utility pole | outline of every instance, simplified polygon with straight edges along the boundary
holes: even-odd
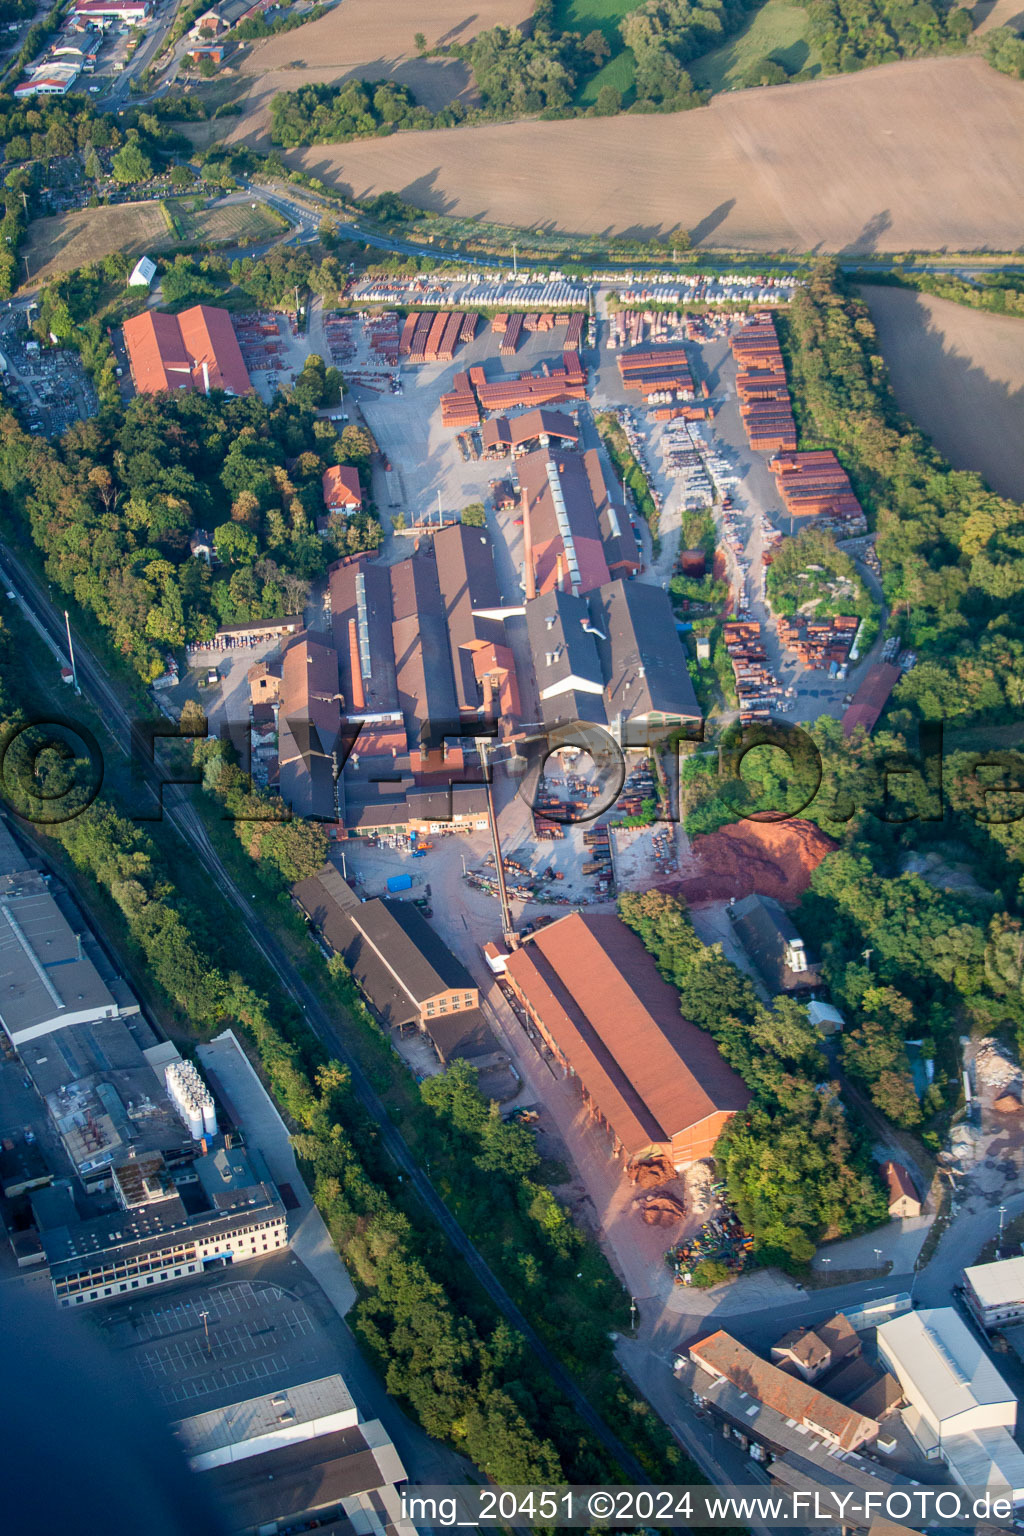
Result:
[[[515,931],[508,897],[493,791],[493,782],[488,770],[488,738],[478,738],[478,744],[488,808],[488,815],[501,909],[503,939],[509,948],[518,947],[518,935]]]
[[[513,243],[513,257],[514,277],[518,277],[517,258],[517,245]]]
[[[77,680],[76,664],[71,633],[68,609],[64,613],[66,624],[66,629],[70,659],[72,671],[72,679],[74,688],[76,695],[81,693]]]
[[[443,525],[443,516],[441,495],[441,491],[439,487],[437,495],[438,507],[437,506],[438,520],[438,526],[440,529]]]

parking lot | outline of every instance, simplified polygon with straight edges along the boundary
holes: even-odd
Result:
[[[284,1254],[239,1268],[218,1269],[145,1298],[96,1308],[88,1317],[120,1359],[139,1373],[144,1386],[159,1404],[176,1415],[200,1412],[337,1368],[334,1333],[337,1322],[322,1293],[295,1257]]]

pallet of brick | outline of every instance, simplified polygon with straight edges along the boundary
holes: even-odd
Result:
[[[462,317],[459,341],[464,344],[472,340],[475,336],[478,323],[478,314],[474,312],[466,312]]]
[[[523,322],[523,329],[530,334],[540,329],[540,316],[534,312],[530,312],[525,315]]]
[[[461,332],[462,320],[461,314],[452,312],[448,316],[437,351],[437,357],[439,361],[453,361]]]
[[[565,349],[575,351],[581,345],[583,334],[584,316],[582,312],[575,312],[568,318],[567,333],[565,339]]]
[[[563,366],[567,379],[571,382],[585,383],[586,377],[586,372],[577,351],[567,348],[563,353]]]
[[[448,312],[441,311],[433,316],[424,349],[424,360],[428,362],[436,362],[438,358],[438,348],[448,320]]]
[[[495,333],[500,334],[504,334],[509,322],[509,315],[504,312],[499,312],[493,318],[491,324]]]
[[[515,312],[508,317],[508,321],[499,350],[500,355],[507,356],[514,355],[518,345],[523,326],[523,313]]]
[[[412,337],[408,356],[410,363],[422,363],[424,359],[424,351],[429,333],[434,317],[429,313],[420,313],[417,318]]]

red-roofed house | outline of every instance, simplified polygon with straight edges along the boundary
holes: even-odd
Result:
[[[344,465],[327,468],[322,477],[322,487],[324,503],[328,511],[332,513],[349,514],[362,509],[362,495],[358,472],[353,466]]]
[[[149,310],[124,322],[123,333],[134,383],[138,393],[155,393],[177,389],[222,390],[235,396],[250,393],[252,388],[228,311],[204,305],[198,305],[176,316]]]

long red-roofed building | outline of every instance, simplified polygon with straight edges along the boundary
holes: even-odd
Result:
[[[574,1074],[593,1113],[610,1130],[617,1151],[628,1163],[666,1155],[679,1168],[708,1155],[731,1116],[746,1107],[750,1096],[741,1078],[727,1065],[710,1036],[680,1014],[678,992],[661,978],[640,940],[613,914],[571,914],[534,934],[506,958],[506,979],[562,1067]]]
[[[135,388],[141,395],[189,388],[201,391],[222,390],[235,396],[251,393],[252,387],[228,310],[198,304],[176,316],[150,310],[124,321],[123,333]]]

